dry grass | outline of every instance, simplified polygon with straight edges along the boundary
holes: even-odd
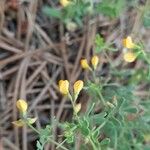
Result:
[[[5,0],[0,2],[0,113],[0,132],[1,138],[0,149],[13,150],[18,150],[19,148],[23,150],[32,150],[34,147],[36,136],[31,131],[25,127],[22,129],[18,129],[11,124],[12,121],[17,120],[18,116],[15,103],[17,99],[21,98],[26,99],[29,104],[29,113],[32,115],[37,117],[36,127],[38,128],[50,122],[53,123],[53,118],[55,115],[58,120],[67,120],[71,115],[71,106],[59,93],[57,84],[59,79],[68,79],[72,83],[78,79],[82,79],[87,77],[87,72],[83,73],[80,67],[80,59],[84,57],[89,58],[93,52],[92,49],[95,36],[96,33],[101,33],[108,43],[115,40],[115,45],[120,49],[122,48],[120,42],[122,38],[131,31],[133,27],[137,30],[133,32],[136,38],[137,32],[141,31],[140,38],[145,39],[145,43],[150,43],[150,33],[140,26],[138,26],[138,18],[140,14],[133,10],[125,14],[118,19],[112,20],[102,17],[98,17],[93,19],[85,18],[84,23],[84,27],[73,33],[66,31],[62,23],[61,23],[56,20],[52,20],[43,15],[41,11],[41,8],[46,2],[55,7],[56,4],[51,1],[40,1],[36,0],[32,1],[26,5],[23,3],[18,4],[15,0],[12,0],[8,2]],[[117,67],[121,67],[125,65],[121,63],[122,55],[123,54],[118,52],[114,61],[114,56],[110,53],[109,55],[111,59]],[[144,65],[140,62],[134,65],[135,69]],[[107,63],[105,56],[101,56],[102,62],[100,63]],[[51,148],[53,150],[55,149],[53,145],[46,145],[47,150]],[[79,98],[81,102],[85,103],[84,97],[86,97],[83,92],[83,97]],[[144,90],[137,94],[146,94]],[[141,89],[146,85],[142,85],[137,89]],[[149,49],[150,45],[147,44],[147,49]],[[54,128],[57,137],[57,130]]]

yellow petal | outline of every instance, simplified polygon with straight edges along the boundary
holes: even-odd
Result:
[[[66,0],[60,0],[60,4],[64,7],[68,6],[71,2],[72,1]]]
[[[34,122],[38,119],[36,118],[27,118],[27,119],[29,123],[30,124],[36,123]]]
[[[68,80],[60,80],[59,83],[59,88],[60,92],[64,95],[67,95],[69,92],[69,84]]]
[[[79,80],[75,82],[74,85],[74,92],[75,94],[79,94],[79,93],[82,89],[84,84],[82,80]]]
[[[88,64],[87,59],[81,59],[81,67],[84,69],[89,69],[90,68]]]
[[[123,57],[125,61],[131,63],[129,62],[134,62],[137,56],[132,52],[126,52]]]
[[[76,114],[81,110],[81,103],[79,103],[75,105],[74,110]]]
[[[91,60],[91,62],[93,66],[94,69],[96,69],[98,64],[99,60],[98,56],[93,56]]]
[[[25,122],[23,120],[19,119],[20,120],[14,121],[13,120],[12,124],[18,127],[21,127],[25,125]]]
[[[123,46],[130,49],[133,48],[134,48],[135,45],[132,41],[132,39],[129,35],[127,38],[123,39]]]
[[[26,111],[28,107],[28,105],[26,101],[22,99],[19,99],[16,104],[17,107],[19,111],[23,113],[26,112]]]

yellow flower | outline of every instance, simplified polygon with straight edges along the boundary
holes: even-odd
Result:
[[[60,4],[64,7],[68,6],[71,2],[68,0],[60,0]]]
[[[28,107],[28,105],[26,101],[22,99],[19,99],[16,104],[16,105],[18,109],[21,113],[25,113]]]
[[[84,84],[82,80],[79,80],[75,82],[74,85],[74,94],[79,94],[79,93],[82,89]]]
[[[123,46],[130,49],[133,48],[134,48],[135,45],[132,41],[132,39],[129,35],[127,38],[123,39]]]
[[[83,69],[89,69],[90,68],[88,64],[87,59],[81,59],[81,65]]]
[[[22,119],[18,119],[20,120],[14,121],[13,120],[12,124],[18,127],[21,127],[25,125],[25,123]]]
[[[59,88],[60,92],[64,95],[67,95],[69,92],[69,84],[68,80],[60,80],[59,83]]]
[[[75,105],[74,110],[76,114],[81,110],[81,103],[79,103]]]
[[[137,56],[136,57],[135,53],[131,52],[126,52],[123,57],[125,61],[131,63],[129,62],[134,62]]]
[[[91,60],[91,62],[93,66],[94,69],[96,69],[98,64],[99,60],[98,56],[93,56]]]

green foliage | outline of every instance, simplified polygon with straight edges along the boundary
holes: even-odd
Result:
[[[143,23],[146,28],[150,28],[150,11],[149,10],[145,12],[144,15],[143,19]]]
[[[101,13],[112,18],[117,17],[119,16],[124,9],[125,7],[125,0],[110,0],[112,1],[108,0],[104,0],[98,4],[96,10]]]
[[[82,21],[83,17],[87,15],[92,13],[92,3],[88,2],[89,1],[85,1],[79,0],[81,1],[75,1],[73,2],[69,5],[68,6],[61,9],[54,8],[47,6],[43,7],[43,12],[46,16],[51,17],[57,18],[59,19],[66,24],[69,22],[74,22],[80,26],[82,26]]]
[[[44,145],[48,142],[50,137],[51,137],[51,126],[47,125],[45,129],[41,129],[39,136],[39,140],[37,142],[36,147],[37,145],[37,150],[43,150],[44,149]]]
[[[95,40],[95,46],[96,44],[95,50],[97,53],[102,51],[105,47],[104,39],[98,34],[97,33]]]
[[[96,53],[100,53],[100,52],[108,50],[109,51],[117,51],[117,49],[114,49],[112,46],[113,43],[109,44],[106,44],[104,41],[103,37],[101,37],[98,33],[95,38],[95,49],[94,49]]]
[[[72,123],[70,123],[66,122],[63,126],[64,130],[64,136],[66,139],[67,143],[73,143],[75,139],[75,134],[74,134],[77,128],[76,124]]]
[[[59,9],[53,8],[46,6],[43,8],[43,13],[47,16],[49,16],[61,19],[62,17],[61,11]]]

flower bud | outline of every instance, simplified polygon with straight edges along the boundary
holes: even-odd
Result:
[[[74,32],[77,28],[77,24],[75,22],[69,21],[71,22],[67,22],[66,27],[68,30],[69,31]]]
[[[74,85],[74,92],[75,96],[77,94],[79,94],[79,93],[82,89],[84,84],[82,80],[79,80],[75,82]]]
[[[93,56],[91,60],[91,62],[93,66],[94,69],[96,69],[98,64],[99,60],[98,56]]]
[[[59,83],[59,88],[60,92],[64,95],[67,95],[69,92],[69,84],[68,80],[60,80]]]
[[[82,59],[81,62],[81,67],[84,69],[89,69],[90,68],[88,64],[87,59]]]
[[[107,101],[106,104],[108,107],[113,108],[115,107],[113,104]]]
[[[25,123],[22,119],[18,119],[20,120],[14,121],[11,123],[17,127],[21,127],[25,125]]]
[[[60,0],[60,4],[64,7],[68,6],[71,2],[68,0]]]
[[[133,48],[134,48],[135,45],[132,41],[132,39],[129,35],[127,38],[123,39],[123,46],[130,49]]]
[[[131,63],[129,62],[134,62],[137,56],[136,57],[135,53],[131,52],[126,52],[123,57],[125,61]]]
[[[16,105],[18,109],[21,113],[25,113],[27,111],[28,105],[26,101],[22,99],[19,99],[16,104]]]
[[[79,103],[75,105],[74,110],[76,114],[81,110],[81,103]]]

